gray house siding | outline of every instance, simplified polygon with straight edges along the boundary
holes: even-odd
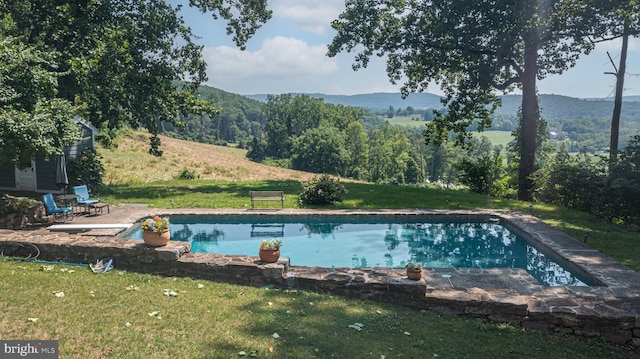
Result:
[[[49,192],[62,192],[62,190],[55,182],[56,164],[57,156],[53,156],[47,160],[37,157],[34,162],[35,166],[35,179],[33,188],[19,188],[22,190],[26,190],[44,193]],[[97,134],[98,130],[90,124],[77,117],[76,120],[80,127],[81,139],[71,145],[64,148],[63,151],[65,153],[67,160],[77,158],[82,151],[89,148],[94,148],[95,135]],[[11,190],[18,190],[17,176],[15,167],[0,167],[0,189]]]
[[[38,192],[44,191],[45,192],[56,192],[62,189],[58,186],[57,186],[55,182],[56,178],[56,159],[54,158],[45,161],[45,160],[41,158],[37,158],[35,162],[36,162],[36,167],[37,189]]]
[[[11,166],[12,167],[8,167],[4,166],[6,167],[0,167],[0,188],[16,188],[15,167]]]
[[[80,153],[84,150],[90,148],[94,148],[94,144],[95,128],[81,121],[81,126],[80,128],[81,132],[80,137],[81,139],[73,144],[65,148],[64,151],[67,158],[77,158]]]

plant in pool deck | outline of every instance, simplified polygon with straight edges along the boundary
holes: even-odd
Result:
[[[422,266],[421,263],[411,262],[410,262],[406,264],[405,267],[407,270],[416,271],[422,270]]]
[[[408,262],[405,266],[407,273],[407,278],[411,280],[420,280],[422,276],[422,267],[421,263],[412,262]]]
[[[157,215],[152,215],[151,218],[148,218],[143,221],[141,227],[143,231],[153,231],[161,234],[168,230],[170,225],[169,217],[161,217]]]
[[[273,239],[268,241],[264,239],[261,243],[260,248],[262,250],[279,250],[282,245],[282,243],[281,239],[277,238],[278,239]]]
[[[280,256],[280,250],[279,250],[282,245],[281,239],[278,238],[267,241],[268,240],[263,240],[260,245],[259,256],[261,261],[268,263],[273,263],[277,262]]]

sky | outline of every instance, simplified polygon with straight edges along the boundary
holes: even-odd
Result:
[[[269,0],[269,7],[273,12],[273,17],[248,41],[246,50],[240,51],[225,30],[226,23],[222,20],[215,20],[209,15],[204,15],[184,5],[181,13],[186,23],[199,38],[195,42],[204,46],[203,55],[208,65],[207,69],[208,81],[206,85],[241,95],[297,93],[318,93],[342,95],[364,94],[378,92],[399,92],[401,84],[391,84],[386,74],[384,60],[374,58],[367,68],[353,71],[352,66],[355,54],[343,52],[333,58],[326,56],[327,48],[336,33],[329,24],[344,10],[344,0]],[[580,58],[575,67],[561,75],[552,75],[538,82],[539,94],[554,94],[582,98],[606,98],[614,96],[615,76],[606,73],[614,70],[607,54],[608,50],[618,67],[621,44],[619,40],[601,44],[589,54]],[[624,96],[640,95],[640,38],[632,38],[629,47]],[[442,94],[441,90],[434,84],[426,92]],[[170,0],[172,4],[186,3],[186,0]]]

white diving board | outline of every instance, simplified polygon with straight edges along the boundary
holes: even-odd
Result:
[[[91,230],[98,230],[121,229],[121,230],[128,229],[134,225],[131,223],[121,223],[117,224],[62,224],[52,225],[45,228],[48,230],[54,232],[85,232]]]

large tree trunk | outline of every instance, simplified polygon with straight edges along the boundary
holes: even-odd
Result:
[[[616,87],[614,108],[611,125],[610,149],[610,167],[615,164],[617,157],[619,134],[619,127],[623,93],[624,87],[624,80],[626,69],[626,62],[628,46],[628,40],[629,36],[627,32],[628,24],[625,23],[621,53],[619,67],[615,73],[616,79]]]
[[[525,41],[525,50],[524,69],[521,76],[522,90],[522,117],[520,127],[520,160],[518,178],[518,199],[528,201],[533,199],[532,191],[533,187],[533,182],[531,176],[535,169],[535,155],[537,146],[536,142],[539,114],[536,85],[538,43],[534,34]]]

